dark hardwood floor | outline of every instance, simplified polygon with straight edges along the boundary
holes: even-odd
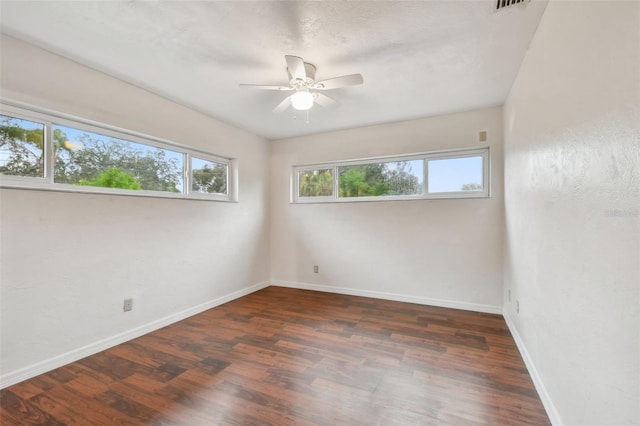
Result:
[[[104,425],[139,424],[168,425],[287,425],[420,425],[437,424],[460,425],[485,425],[550,424],[513,340],[501,316],[358,297],[274,287],[269,287],[139,338],[0,391],[0,420],[2,425]]]

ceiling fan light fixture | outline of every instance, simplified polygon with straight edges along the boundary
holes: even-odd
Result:
[[[307,88],[301,88],[296,90],[296,92],[291,97],[291,103],[293,107],[298,110],[302,110],[302,111],[310,109],[313,105],[314,99],[313,94],[311,94]]]
[[[362,75],[358,74],[344,75],[317,82],[315,80],[315,75],[316,69],[314,65],[305,62],[301,57],[289,55],[285,55],[285,59],[287,63],[287,73],[289,77],[289,86],[246,84],[240,84],[240,87],[268,90],[289,91],[295,91],[292,95],[284,99],[273,110],[274,113],[281,113],[288,109],[290,106],[299,111],[307,111],[312,108],[315,102],[321,107],[330,108],[334,108],[338,103],[321,92],[323,91],[364,84]],[[521,1],[531,1],[529,0],[518,0]],[[314,90],[313,94],[310,90]]]

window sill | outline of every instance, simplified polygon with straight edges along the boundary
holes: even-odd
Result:
[[[62,184],[53,184],[45,182],[34,182],[27,178],[0,176],[0,188],[4,189],[45,191],[71,193],[94,195],[104,195],[136,197],[156,198],[188,200],[226,202],[237,203],[238,201],[223,195],[211,195],[198,193],[194,193],[187,195],[180,193],[176,193],[142,190],[131,190],[97,187],[86,187]]]

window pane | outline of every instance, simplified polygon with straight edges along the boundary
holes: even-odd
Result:
[[[428,161],[428,193],[434,193],[463,192],[480,192],[484,190],[483,181],[483,160],[482,156],[454,158],[431,160]]]
[[[27,176],[44,178],[44,159],[43,155],[44,139],[44,126],[43,124],[3,115],[0,115],[0,174],[6,175]]]
[[[422,195],[423,165],[423,160],[407,160],[382,163],[374,163],[359,165],[342,166],[338,168],[339,180],[339,197],[358,197],[412,195]]]
[[[53,128],[54,166],[54,182],[85,186],[105,187],[135,190],[143,190],[182,193],[184,162],[182,153],[77,129],[55,124]]]
[[[334,182],[333,169],[317,169],[317,170],[298,171],[298,179],[299,197],[317,197],[332,196],[333,194]]]
[[[210,193],[227,194],[227,178],[228,172],[226,164],[211,161],[193,157],[191,158],[192,180],[192,191],[198,193]]]

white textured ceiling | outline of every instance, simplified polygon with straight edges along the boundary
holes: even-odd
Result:
[[[494,0],[457,1],[453,0],[347,2],[266,1],[254,2],[228,1],[3,1],[0,7],[0,21],[2,31],[198,110],[216,118],[270,139],[274,139],[378,123],[402,120],[503,104],[546,5],[546,0],[534,1],[493,13]],[[290,92],[262,91],[238,88],[239,83],[287,85],[285,54],[300,56],[317,66],[316,81],[346,74],[362,73],[364,85],[324,92],[341,104],[335,110],[314,106],[306,123],[306,114],[290,109],[280,115],[270,112]]]

